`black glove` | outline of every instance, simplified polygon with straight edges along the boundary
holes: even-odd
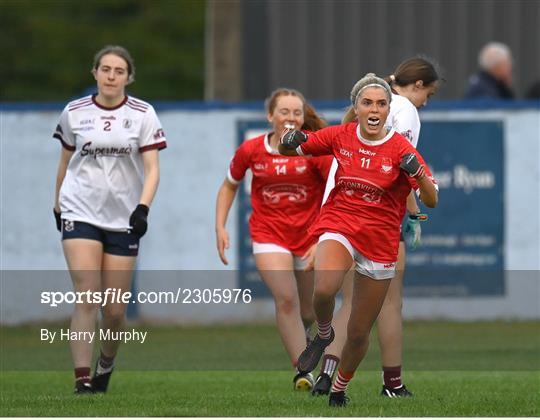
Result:
[[[290,130],[284,132],[280,140],[284,147],[289,150],[295,150],[298,146],[307,141],[308,137],[306,134],[301,131],[297,130]]]
[[[136,208],[131,215],[129,221],[133,233],[140,237],[144,236],[147,230],[147,218],[149,211],[149,207],[143,204],[138,204]]]
[[[401,158],[400,168],[406,172],[410,176],[416,178],[422,172],[423,166],[419,162],[415,154],[413,153],[408,153]]]
[[[61,227],[62,223],[61,216],[61,212],[57,212],[53,207],[53,212],[55,219],[57,231],[61,232]]]

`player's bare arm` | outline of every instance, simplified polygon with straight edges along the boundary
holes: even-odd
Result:
[[[230,244],[229,235],[225,227],[229,211],[234,200],[239,185],[232,184],[228,179],[225,179],[218,193],[216,205],[216,223],[215,227],[216,235],[216,244],[221,261],[226,265],[228,265],[228,260],[225,255],[225,250],[228,249]]]
[[[436,188],[434,184],[428,176],[424,173],[422,176],[417,179],[417,181],[419,188],[420,196],[420,200],[428,207],[433,208],[437,206],[438,200],[438,193]]]
[[[60,188],[66,175],[67,167],[72,156],[74,152],[63,147],[62,149],[58,167],[57,174],[55,191],[54,208],[55,212],[60,212],[59,199],[59,194]]]
[[[139,202],[149,207],[153,200],[159,184],[160,178],[159,163],[158,150],[156,149],[146,151],[142,154],[144,169],[144,181],[143,188]]]

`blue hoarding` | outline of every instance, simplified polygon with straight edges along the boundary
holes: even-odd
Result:
[[[440,191],[439,204],[436,209],[424,209],[429,215],[429,220],[422,225],[422,245],[414,251],[408,250],[404,293],[408,296],[494,296],[504,294],[504,161],[503,124],[499,121],[429,121],[423,123],[418,149],[427,161],[439,184]],[[239,286],[252,289],[256,297],[268,296],[269,292],[261,281],[254,264],[248,227],[249,216],[251,211],[249,189],[250,177],[246,178],[238,192],[238,205]],[[239,121],[238,126],[238,144],[267,130],[267,121],[255,121]]]
[[[424,157],[438,181],[440,190],[438,208],[428,210],[430,218],[423,226],[422,245],[417,250],[408,252],[405,280],[405,294],[411,296],[488,296],[504,294],[504,158],[503,125],[500,121],[431,121],[423,123],[418,149]]]

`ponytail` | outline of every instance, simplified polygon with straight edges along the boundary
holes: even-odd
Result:
[[[394,71],[394,73],[385,79],[390,85],[390,86],[395,85],[403,87],[413,84],[417,81],[421,80],[424,86],[428,86],[441,80],[445,80],[439,75],[440,71],[437,64],[432,60],[422,56],[418,56],[416,57],[410,58],[400,63]]]
[[[318,115],[313,107],[308,103],[304,101],[304,123],[302,129],[310,131],[316,131],[327,126],[329,124]]]
[[[343,125],[344,124],[345,124],[353,122],[357,120],[357,117],[353,106],[352,105],[347,108],[346,112],[341,121]]]

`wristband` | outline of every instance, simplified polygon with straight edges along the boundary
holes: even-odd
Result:
[[[413,220],[425,221],[428,220],[428,215],[423,213],[417,213],[415,214],[409,214],[409,216],[408,217]]]

